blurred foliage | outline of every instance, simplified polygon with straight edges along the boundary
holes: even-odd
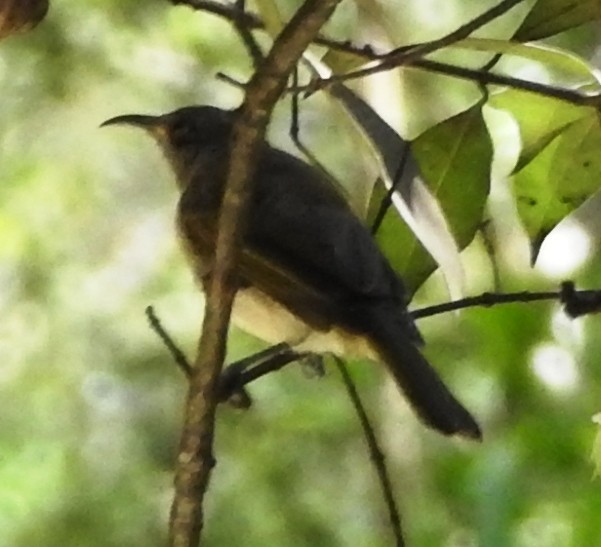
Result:
[[[106,118],[128,112],[158,113],[196,102],[233,108],[241,101],[240,91],[214,78],[218,70],[243,81],[252,69],[239,39],[225,21],[162,1],[67,0],[52,3],[47,17],[33,32],[7,38],[0,43],[0,167],[0,313],[0,528],[3,546],[163,546],[186,383],[143,317],[145,306],[152,303],[165,326],[190,354],[194,349],[202,315],[202,301],[176,245],[172,216],[177,197],[169,173],[156,149],[135,131],[96,129]],[[568,322],[554,304],[516,304],[434,317],[421,322],[429,356],[484,425],[485,441],[478,446],[442,438],[419,424],[379,368],[352,362],[352,369],[386,453],[411,546],[453,546],[596,547],[601,491],[590,457],[596,430],[590,419],[601,397],[599,317]],[[383,503],[356,419],[335,373],[317,381],[293,366],[250,387],[256,403],[248,413],[220,407],[214,474],[209,495],[205,546],[390,546]],[[529,118],[523,97],[494,108],[516,115],[503,126],[488,105],[484,117],[495,145],[492,197],[499,265],[504,290],[546,290],[567,274],[581,286],[600,287],[598,205],[589,203],[578,218],[579,238],[590,243],[588,262],[572,261],[579,247],[574,241],[562,247],[561,230],[552,233],[540,250],[540,260],[553,258],[556,270],[529,270],[528,241],[518,224],[507,178],[520,158],[519,135],[522,130],[533,159],[548,149],[541,139],[578,119],[569,112],[542,114],[548,105],[538,98]],[[398,44],[435,38],[496,2],[415,0],[401,10],[394,4],[344,3],[328,29],[334,35],[358,40],[361,23],[380,14]],[[320,94],[302,103],[301,137],[348,189],[359,191],[374,171],[337,106]],[[416,133],[467,109],[482,97],[475,85],[407,70],[416,80],[403,82],[402,98],[416,118],[405,123]],[[492,270],[479,237],[463,253],[469,293],[492,289]],[[536,14],[526,19],[528,4],[492,26],[497,38],[546,27],[539,22],[545,3],[539,0]],[[597,30],[591,24],[554,38],[581,52],[593,51]],[[288,151],[289,101],[283,100],[271,127],[271,138]],[[230,360],[260,349],[260,343],[235,330],[231,337]],[[416,306],[447,298],[437,274],[417,294]],[[541,74],[538,62],[507,60],[525,74]],[[391,95],[379,105],[396,113],[399,95]],[[280,2],[282,13],[289,14],[296,2]],[[567,166],[563,183],[572,187]]]

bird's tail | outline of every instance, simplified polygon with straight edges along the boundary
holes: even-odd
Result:
[[[399,321],[392,320],[385,314],[377,313],[372,323],[374,327],[371,337],[376,349],[410,403],[422,420],[428,425],[444,434],[451,435],[455,434],[479,440],[483,437],[478,423],[449,390],[429,363],[420,352],[405,325],[399,325]]]

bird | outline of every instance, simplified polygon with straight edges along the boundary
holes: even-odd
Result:
[[[409,299],[403,282],[378,247],[370,230],[354,212],[341,192],[320,169],[262,140],[251,193],[249,217],[236,270],[237,290],[232,310],[232,321],[240,328],[271,344],[285,343],[299,353],[334,354],[340,357],[364,358],[384,364],[418,416],[428,426],[444,434],[480,440],[483,434],[476,420],[451,392],[421,352],[423,340],[408,310]],[[172,168],[180,194],[175,221],[185,252],[202,289],[208,289],[214,262],[218,221],[228,169],[231,134],[240,109],[227,110],[207,105],[184,107],[162,115],[128,114],[108,119],[101,126],[121,124],[142,128],[154,138]]]

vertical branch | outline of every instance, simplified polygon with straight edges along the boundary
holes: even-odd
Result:
[[[225,353],[225,342],[235,290],[234,273],[248,214],[248,207],[252,181],[260,149],[268,122],[275,104],[285,88],[286,82],[298,59],[333,12],[340,0],[306,0],[277,38],[269,54],[249,83],[243,105],[233,131],[225,193],[220,214],[215,263],[207,298],[205,317],[188,391],[184,424],[180,442],[175,481],[175,494],[171,509],[169,543],[171,547],[190,547],[198,545],[203,525],[203,500],[208,486],[211,470],[215,463],[213,452],[214,423],[218,396],[217,388]]]

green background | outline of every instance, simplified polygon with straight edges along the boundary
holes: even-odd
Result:
[[[0,544],[8,546],[148,546],[164,544],[186,385],[163,346],[147,325],[143,309],[152,303],[164,325],[189,355],[193,355],[204,306],[177,245],[173,217],[177,196],[171,176],[153,142],[133,130],[97,128],[103,120],[123,113],[159,113],[192,103],[237,107],[242,92],[214,77],[218,70],[244,81],[252,69],[241,44],[227,22],[161,1],[55,1],[45,21],[33,32],[0,42]],[[484,441],[481,445],[442,438],[421,426],[378,366],[350,363],[386,455],[410,546],[599,546],[601,488],[590,455],[596,431],[590,417],[599,410],[601,387],[599,318],[564,322],[556,304],[516,304],[441,316],[420,321],[430,359],[483,424]],[[358,423],[333,366],[321,380],[295,365],[251,385],[255,405],[247,413],[220,406],[215,453],[217,460],[207,501],[205,546],[390,546],[384,505]],[[369,172],[337,106],[319,96],[302,105],[302,136],[323,162],[350,188],[361,184]],[[503,290],[538,290],[556,287],[558,279],[529,268],[528,242],[506,201],[497,228]],[[407,42],[435,37],[481,9],[485,2],[444,2],[427,10],[417,1],[407,3],[410,24],[397,23]],[[535,373],[530,359],[540,344],[550,344],[572,356],[573,381],[555,388]],[[479,238],[464,253],[469,295],[492,289],[492,271]],[[583,286],[598,288],[601,270],[594,234],[597,209],[592,204],[584,216],[593,241],[591,258],[570,276]],[[338,13],[330,31],[337,36],[358,37],[362,11],[350,4]],[[271,140],[289,151],[289,103],[281,102],[271,128]],[[576,29],[561,39],[585,54],[596,44],[596,30],[590,26]],[[234,329],[229,348],[230,361],[262,348],[261,343]],[[418,292],[414,306],[432,304],[448,298],[437,274]],[[462,84],[448,90],[455,104],[473,104],[473,96],[462,95]],[[501,195],[507,181],[496,181]]]

